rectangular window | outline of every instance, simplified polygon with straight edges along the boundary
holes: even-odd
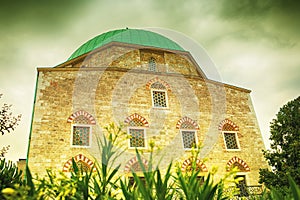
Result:
[[[137,187],[134,177],[129,177],[129,187],[133,187],[136,188]],[[146,185],[146,181],[144,177],[140,177],[139,175],[139,178],[141,182],[144,186]]]
[[[167,100],[166,91],[162,90],[152,90],[152,97],[153,107],[160,108],[166,108],[167,106]]]
[[[246,180],[246,176],[244,175],[238,175],[234,178],[236,179],[238,178],[240,179],[236,186],[237,186],[238,189],[239,187],[239,194],[238,196],[242,197],[249,196],[248,190],[247,189]]]
[[[200,185],[203,185],[205,178],[204,180],[204,176],[197,176],[197,179]]]
[[[239,150],[239,144],[237,138],[237,133],[235,132],[223,132],[223,134],[225,145],[227,150]]]
[[[145,148],[146,147],[145,142],[145,129],[141,128],[129,128],[129,133],[131,137],[130,138],[129,143],[129,147]]]
[[[73,125],[72,128],[72,146],[83,147],[88,147],[90,146],[91,138],[91,127],[88,125]]]
[[[191,148],[196,146],[197,142],[196,144],[196,131],[192,131],[184,130],[185,131],[181,131],[183,143],[184,149],[191,149]]]

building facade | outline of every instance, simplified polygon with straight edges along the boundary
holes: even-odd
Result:
[[[116,162],[121,164],[121,173],[130,173],[130,169],[137,165],[137,159],[135,153],[136,148],[143,151],[143,162],[147,165],[147,156],[150,151],[150,143],[154,143],[155,160],[160,160],[160,167],[164,168],[172,161],[179,162],[184,172],[190,164],[191,151],[195,145],[201,146],[201,151],[196,163],[204,175],[214,167],[218,167],[218,176],[222,177],[231,167],[236,166],[240,169],[238,175],[244,177],[247,185],[258,185],[259,169],[268,167],[262,153],[264,145],[252,104],[249,90],[208,79],[190,53],[171,40],[159,34],[150,31],[135,29],[121,29],[104,33],[90,40],[77,49],[66,62],[51,68],[38,68],[37,82],[27,163],[33,173],[45,174],[47,167],[67,172],[71,170],[72,157],[83,166],[90,168],[100,157],[97,138],[105,133],[105,127],[112,123],[123,124],[123,131],[127,133],[129,137],[120,141],[120,148],[126,148],[124,153]]]

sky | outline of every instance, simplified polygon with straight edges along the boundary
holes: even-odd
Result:
[[[300,11],[300,1],[294,0],[163,0],[91,0],[87,1],[77,0],[38,0],[16,1],[5,0],[1,2],[0,12],[0,92],[3,96],[0,100],[0,106],[6,103],[13,105],[12,110],[15,115],[22,114],[22,118],[16,130],[11,133],[0,136],[0,147],[11,145],[6,157],[14,161],[20,158],[26,158],[32,111],[37,68],[46,66],[51,67],[64,62],[81,45],[93,37],[110,30],[119,29],[127,27],[132,28],[159,30],[163,29],[179,33],[191,39],[205,51],[213,62],[213,66],[201,66],[208,78],[252,90],[251,97],[265,144],[269,147],[269,127],[271,120],[275,118],[280,107],[299,96],[300,86]],[[219,77],[210,71],[210,67],[215,67]]]

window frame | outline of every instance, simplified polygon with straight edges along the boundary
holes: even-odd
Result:
[[[197,180],[201,186],[204,184],[205,180],[205,176],[200,174],[202,172],[199,172],[199,173],[196,178],[197,178]]]
[[[128,140],[128,148],[131,149],[147,149],[147,141],[146,128],[143,126],[130,126],[128,127],[127,128],[127,133],[130,138]],[[139,129],[144,131],[144,142],[145,146],[143,147],[132,147],[130,146],[130,142],[131,136],[130,129]]]
[[[78,148],[89,148],[91,147],[92,139],[92,126],[88,124],[72,124],[71,129],[71,136],[70,141],[71,147]],[[88,127],[89,129],[89,145],[74,145],[73,143],[74,127]]]
[[[194,132],[195,139],[196,145],[197,147],[198,145],[198,143],[197,130],[193,129],[180,129],[181,139],[183,148],[185,149],[183,150],[192,150],[193,147],[189,148],[185,148],[184,145],[185,147],[184,143],[183,136],[182,132]]]
[[[151,88],[151,92],[152,106],[153,108],[164,109],[168,109],[169,107],[168,103],[168,99],[167,90],[166,90]],[[154,97],[153,93],[156,92],[164,92],[165,95],[166,107],[161,107],[155,106],[154,101]]]
[[[237,131],[222,131],[222,134],[225,147],[226,151],[241,151],[241,149],[237,133]],[[231,133],[229,134],[233,133],[235,134],[235,138],[237,145],[237,149],[229,149],[228,150],[226,141],[225,137],[225,134],[227,133]]]
[[[128,177],[129,185],[132,189],[132,187],[136,188],[138,186],[136,180],[135,182],[135,177],[132,175]],[[139,177],[140,181],[144,184],[145,187],[146,185],[146,180],[144,176],[142,175],[139,176],[138,174],[137,177]]]
[[[249,182],[248,176],[246,172],[237,172],[237,173],[234,177],[234,179],[236,179],[240,177],[243,177],[244,181],[245,184],[242,186],[246,187],[243,189],[246,189],[246,190],[242,191],[238,191],[240,192],[234,196],[246,197],[250,195],[248,191],[247,190],[247,187],[250,185]],[[240,182],[241,182],[240,180],[236,186],[237,188],[242,189],[237,185],[241,185]],[[246,192],[248,193],[245,195],[243,195],[242,192]]]
[[[157,66],[156,59],[154,57],[150,57],[148,61],[148,71],[153,72],[157,72]],[[152,69],[154,65],[154,70],[152,70]]]

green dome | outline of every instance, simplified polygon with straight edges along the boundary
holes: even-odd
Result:
[[[69,60],[73,59],[79,56],[92,51],[95,49],[105,45],[111,42],[119,42],[123,43],[140,45],[145,46],[154,47],[172,50],[185,51],[183,48],[173,41],[159,34],[149,31],[138,29],[121,29],[119,30],[115,30],[107,32],[97,36],[85,43],[76,50],[68,59]]]

